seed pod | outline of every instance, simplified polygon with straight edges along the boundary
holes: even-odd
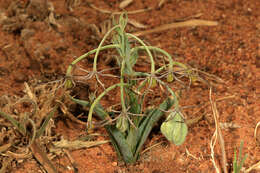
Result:
[[[152,78],[149,79],[149,84],[151,87],[152,88],[156,87],[157,86],[157,82],[156,79]]]
[[[162,133],[167,139],[168,140],[172,142],[176,145],[181,145],[185,140],[185,138],[187,134],[188,130],[187,126],[183,120],[181,114],[178,112],[172,112],[167,118],[165,122],[162,123],[161,127],[161,131]]]
[[[120,130],[121,132],[125,132],[128,128],[128,121],[126,117],[124,116],[120,116],[117,120],[116,124],[116,128]]]
[[[169,83],[173,81],[174,78],[172,73],[169,73],[167,76],[167,82],[169,82]]]
[[[67,81],[66,79],[65,85],[66,89],[69,89],[73,87],[73,82],[72,81],[68,79]]]

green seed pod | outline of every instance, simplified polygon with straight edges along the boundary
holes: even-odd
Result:
[[[65,85],[66,89],[69,89],[73,87],[73,85],[72,81],[68,79],[67,81],[66,79]]]
[[[126,117],[124,116],[120,116],[117,120],[116,124],[116,128],[120,130],[121,132],[125,132],[128,128],[128,121]]]
[[[169,82],[169,83],[173,81],[174,78],[172,73],[169,73],[167,76],[167,82]]]
[[[157,82],[156,79],[155,79],[151,77],[149,80],[149,84],[151,87],[152,88],[156,87],[157,86]]]
[[[188,129],[186,124],[184,123],[186,122],[182,122],[183,120],[181,115],[179,114],[181,113],[172,112],[167,118],[165,122],[162,123],[161,127],[161,131],[162,133],[167,139],[168,140],[172,142],[176,145],[181,145],[185,140],[186,134],[187,136]]]

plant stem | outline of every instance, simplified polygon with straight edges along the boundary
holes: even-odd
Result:
[[[136,36],[132,34],[128,33],[126,33],[126,35],[135,39],[142,44],[144,48],[147,52],[150,58],[151,64],[151,74],[153,77],[155,70],[155,65],[153,57],[150,50],[149,49],[147,45],[146,47],[146,44],[140,39]]]
[[[124,95],[124,85],[121,85],[120,88],[120,95],[121,99],[122,111],[124,113],[126,113],[126,109]],[[124,71],[125,63],[125,59],[123,59],[121,67],[121,71],[120,82],[122,84],[124,84]]]
[[[159,47],[149,46],[141,46],[133,48],[132,52],[133,51],[136,49],[138,50],[139,49],[147,49],[156,51],[161,53],[167,57],[168,57],[169,63],[169,70],[172,71],[173,66],[176,65],[182,67],[186,69],[187,67],[182,63],[175,61],[173,61],[172,56],[167,52],[162,49],[158,48]]]
[[[76,59],[71,63],[67,69],[66,76],[70,76],[72,69],[73,65],[74,65],[88,56],[96,52],[97,52],[98,48],[96,49],[94,49],[82,55]],[[117,48],[121,47],[117,44],[110,44],[112,45],[107,45],[100,48],[99,50],[103,50],[111,48]]]
[[[129,85],[125,83],[117,83],[119,84],[115,84],[109,87],[97,97],[91,105],[88,115],[88,122],[87,120],[88,129],[92,129],[92,122],[91,124],[92,119],[92,115],[95,107],[98,102],[99,104],[99,102],[103,96],[107,94],[108,92],[117,87]]]
[[[100,51],[102,47],[101,47],[104,42],[111,32],[117,28],[121,26],[120,25],[116,25],[110,29],[104,36],[99,45],[96,51],[96,53],[94,59],[93,67],[93,71],[96,72],[97,68],[97,58]]]

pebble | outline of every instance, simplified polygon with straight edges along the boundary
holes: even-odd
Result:
[[[112,162],[112,166],[115,166],[113,167],[117,166],[117,162]]]

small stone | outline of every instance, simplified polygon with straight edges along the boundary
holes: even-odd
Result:
[[[115,166],[113,167],[117,166],[117,162],[112,162],[112,166]]]

